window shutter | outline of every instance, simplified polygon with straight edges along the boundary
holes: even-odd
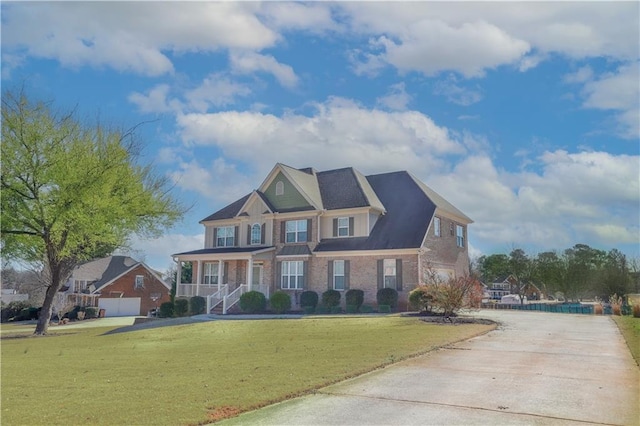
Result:
[[[265,237],[266,229],[266,225],[264,222],[261,226],[261,244],[265,244]]]
[[[333,270],[334,265],[333,261],[328,261],[328,265],[327,272],[328,270],[327,279],[327,288],[330,289],[328,290],[333,289]]]
[[[303,261],[303,284],[302,289],[305,290],[308,288],[308,261]]]
[[[348,290],[350,287],[350,261],[345,259],[344,264],[344,274],[345,290]]]
[[[228,284],[228,264],[227,262],[223,262],[223,284]]]
[[[217,247],[217,237],[218,229],[216,228],[214,228],[213,233],[213,242],[212,247]]]
[[[403,287],[402,276],[403,278],[402,269],[402,259],[396,259],[396,290],[398,291],[402,291]]]
[[[311,242],[312,240],[312,219],[308,219],[307,222],[307,242]]]
[[[384,260],[380,258],[377,262],[377,285],[378,289],[382,289],[384,286]]]
[[[247,233],[246,244],[249,245],[251,244],[251,233],[252,235],[251,229],[251,225],[248,224],[247,227]]]
[[[239,232],[239,226],[235,226],[234,229],[234,246],[240,246],[238,238]]]
[[[354,234],[354,217],[349,217],[349,236],[353,236]]]
[[[339,219],[335,218],[333,220],[333,237],[337,237],[338,235],[338,220]]]
[[[277,260],[276,265],[276,269],[275,273],[276,281],[276,289],[278,289],[282,288],[282,262]]]
[[[281,228],[280,231],[280,241],[283,245],[286,241],[286,223],[285,221],[281,221],[280,224]]]

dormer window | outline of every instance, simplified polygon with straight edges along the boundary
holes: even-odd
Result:
[[[280,196],[284,194],[284,184],[282,181],[278,181],[276,184],[275,193],[276,196]]]
[[[250,244],[252,245],[256,245],[261,244],[262,236],[262,229],[260,224],[256,223],[251,228],[251,235]]]
[[[346,237],[354,235],[354,217],[341,217],[333,219],[333,237]]]

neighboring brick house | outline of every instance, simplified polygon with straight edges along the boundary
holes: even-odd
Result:
[[[366,304],[375,304],[377,289],[390,286],[398,290],[400,303],[406,304],[408,292],[422,282],[426,268],[431,268],[443,275],[456,276],[467,275],[469,268],[467,226],[472,220],[408,172],[404,171],[365,176],[353,168],[319,171],[310,168],[298,169],[277,163],[259,188],[202,220],[205,230],[205,248],[172,255],[180,268],[183,262],[193,262],[192,283],[177,283],[177,296],[207,296],[209,308],[222,301],[226,308],[236,301],[240,293],[250,289],[259,290],[268,295],[277,289],[290,292],[295,308],[302,290],[313,290],[320,294],[330,288],[343,292],[350,288],[364,290]]]
[[[161,303],[170,301],[170,285],[165,282],[158,273],[143,263],[139,262],[128,256],[111,256],[84,263],[76,267],[66,284],[61,290],[60,297],[64,297],[72,303],[82,306],[95,306],[105,309],[106,316],[147,315],[149,311],[158,307]]]

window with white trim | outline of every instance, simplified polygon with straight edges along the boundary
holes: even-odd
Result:
[[[135,281],[134,288],[136,289],[140,289],[144,288],[144,276],[142,275],[136,275],[135,277]]]
[[[464,230],[463,226],[457,225],[456,226],[456,242],[458,247],[464,247]]]
[[[234,226],[228,226],[224,227],[218,227],[216,233],[216,247],[230,247],[234,246],[235,228]]]
[[[304,285],[304,261],[283,261],[281,268],[282,268],[281,275],[281,289],[303,289]]]
[[[79,293],[86,289],[88,285],[88,281],[86,280],[74,280],[73,290],[72,291],[76,293]]]
[[[350,223],[349,217],[341,217],[337,219],[337,236],[349,236],[350,232],[349,231],[349,221]]]
[[[434,227],[434,234],[436,237],[440,237],[441,235],[441,222],[439,217],[434,217],[433,225]]]
[[[286,222],[286,237],[285,241],[288,243],[297,242],[307,242],[307,220],[293,220]]]
[[[262,232],[261,225],[257,223],[252,225],[251,230],[251,235],[250,244],[253,245],[261,244],[261,238]]]
[[[391,288],[396,289],[396,277],[397,273],[396,266],[396,259],[384,259],[383,264],[383,275],[384,279],[383,282],[385,288]]]
[[[333,286],[334,290],[345,290],[345,260],[333,260]]]
[[[284,194],[284,183],[281,181],[276,182],[275,193],[276,196],[280,196]]]
[[[203,284],[218,284],[219,262],[205,262],[203,265]]]

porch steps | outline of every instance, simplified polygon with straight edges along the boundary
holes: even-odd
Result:
[[[210,314],[217,315],[222,315],[223,313],[223,307],[221,302],[220,304],[211,309]],[[227,310],[227,314],[229,314],[240,313],[241,311],[237,303]]]

